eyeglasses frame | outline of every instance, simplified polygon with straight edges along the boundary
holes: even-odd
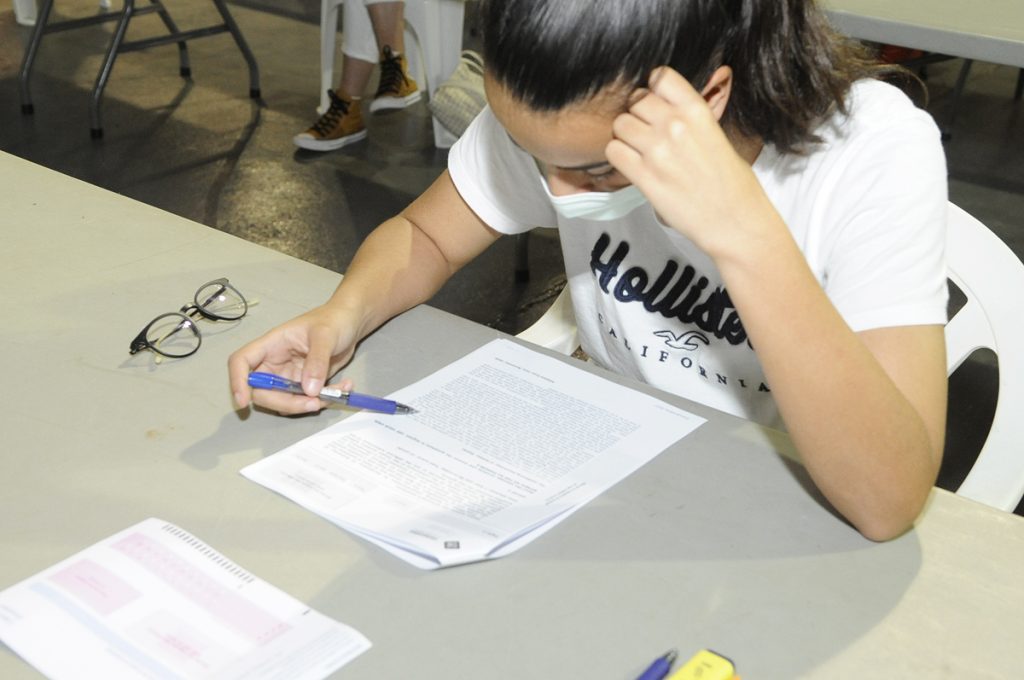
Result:
[[[199,317],[193,316],[197,313],[203,318],[214,321],[237,321],[248,313],[249,303],[239,290],[230,284],[225,276],[202,284],[195,292],[192,303],[184,305],[176,312],[168,312],[153,318],[131,342],[129,352],[132,356],[142,350],[148,349],[160,356],[171,358],[185,358],[197,352],[202,344],[202,335],[195,322]],[[171,354],[157,347],[158,343],[185,328],[191,330],[196,337],[197,342],[195,348],[185,354]],[[214,313],[204,307],[228,289],[234,292],[242,302],[242,313],[233,316]],[[183,320],[171,331],[155,344],[146,339],[152,326],[159,321],[169,317],[179,317]],[[199,302],[199,294],[209,286],[220,286],[220,289],[203,302]]]

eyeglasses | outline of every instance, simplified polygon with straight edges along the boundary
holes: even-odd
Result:
[[[182,306],[179,311],[162,314],[150,321],[132,341],[129,352],[133,355],[148,348],[157,354],[156,361],[161,363],[162,357],[183,358],[195,353],[201,345],[202,336],[194,321],[203,318],[214,321],[233,321],[241,319],[247,312],[250,304],[238,290],[230,285],[227,278],[219,278],[202,285],[195,293],[193,303]]]

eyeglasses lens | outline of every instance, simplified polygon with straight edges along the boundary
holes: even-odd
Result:
[[[146,333],[146,340],[151,347],[160,353],[170,357],[180,357],[187,356],[195,352],[200,344],[200,336],[193,319],[179,313],[168,313],[156,318],[149,326]]]
[[[194,299],[196,304],[205,314],[214,319],[233,320],[243,317],[247,311],[247,304],[245,298],[224,279],[208,283],[197,291]]]

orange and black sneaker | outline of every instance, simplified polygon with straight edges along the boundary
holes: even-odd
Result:
[[[421,98],[421,92],[418,88],[416,82],[408,75],[408,65],[404,54],[395,54],[390,47],[385,45],[382,50],[383,57],[380,63],[380,73],[379,86],[374,99],[370,105],[370,113],[406,108]]]
[[[293,137],[293,143],[300,148],[317,151],[329,151],[354,143],[366,138],[367,134],[361,111],[361,99],[344,99],[332,90],[328,90],[330,106],[314,125],[304,132]]]

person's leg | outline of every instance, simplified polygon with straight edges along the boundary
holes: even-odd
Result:
[[[404,108],[421,99],[421,94],[416,83],[408,74],[408,63],[404,53],[404,2],[396,2],[392,0],[365,0],[374,35],[379,46],[380,74],[380,83],[374,99],[370,106],[370,112],[377,112]]]
[[[366,0],[366,6],[375,38],[380,50],[385,46],[390,46],[395,54],[400,54],[404,52],[404,1],[382,0]],[[378,59],[383,56],[382,52],[378,55]]]
[[[342,46],[342,70],[338,91],[348,97],[362,97],[374,67],[380,59],[375,23],[372,18],[370,6],[363,0],[344,0],[342,23],[344,32]]]
[[[347,98],[361,99],[376,64],[342,54],[342,69],[337,92]]]
[[[344,32],[343,38],[341,74],[337,91],[329,91],[330,106],[312,127],[293,137],[293,143],[300,148],[319,151],[333,150],[364,139],[367,135],[361,112],[361,100],[379,56],[379,51],[369,13],[362,0],[344,0],[342,20]]]

